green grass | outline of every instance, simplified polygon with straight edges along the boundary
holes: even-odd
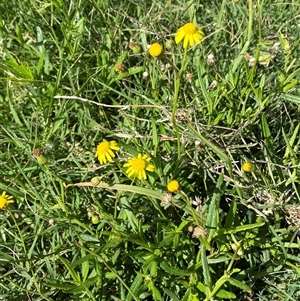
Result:
[[[181,1],[103,1],[98,0],[62,1],[11,0],[0,3],[0,189],[13,197],[14,203],[0,210],[0,300],[180,300],[184,301],[211,300],[299,300],[300,272],[299,248],[300,206],[299,148],[300,144],[299,24],[300,4],[295,0],[285,3],[268,0],[254,1],[191,1],[184,6]],[[159,59],[148,56],[147,45],[156,42],[166,45],[167,40],[173,39],[177,29],[188,22],[194,22],[204,30],[205,38],[202,43],[184,53],[182,43],[164,51]],[[147,173],[147,180],[129,179],[123,164],[140,153],[149,155],[156,171]],[[121,149],[112,163],[101,165],[95,156],[96,147],[103,139],[116,141]],[[182,189],[167,198],[167,183],[175,178]],[[246,173],[241,170],[243,162],[250,162],[256,167],[254,172]],[[131,40],[140,45],[142,51],[136,54],[128,47]],[[124,72],[117,72],[116,67],[121,62],[125,68]],[[208,54],[214,55],[214,63],[207,60]],[[43,156],[35,156],[38,148]]]

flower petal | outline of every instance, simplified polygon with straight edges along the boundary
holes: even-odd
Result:
[[[128,173],[128,177],[132,177],[130,176],[134,175],[135,171],[133,170],[132,170]]]
[[[111,143],[110,148],[110,149],[118,151],[120,150],[120,148],[117,144],[116,141],[115,143]]]
[[[188,36],[186,35],[184,39],[183,46],[185,48],[187,48],[189,40]]]
[[[105,156],[109,162],[112,162],[113,161],[111,156],[110,155],[108,151],[105,155]]]
[[[198,44],[200,44],[201,40],[202,40],[202,36],[198,33],[195,33],[193,36],[194,41]]]
[[[110,149],[109,148],[108,152],[110,156],[114,158],[115,156],[114,152]]]
[[[153,165],[148,165],[146,168],[147,171],[153,172],[155,168],[154,167]]]
[[[98,157],[100,164],[106,164],[106,162],[107,162],[104,154],[99,154],[99,157]]]
[[[193,35],[189,35],[189,42],[191,47],[193,47],[195,42],[194,43]]]
[[[177,45],[184,37],[185,35],[185,32],[181,29],[180,28],[175,36],[175,41]]]

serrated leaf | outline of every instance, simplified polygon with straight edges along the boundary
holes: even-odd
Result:
[[[197,287],[199,290],[205,294],[206,294],[207,289],[208,289],[206,285],[200,282],[198,282]]]
[[[233,285],[241,289],[246,292],[250,292],[251,290],[251,288],[249,286],[242,282],[233,278],[228,278],[228,282],[229,282]]]
[[[137,295],[140,288],[144,281],[143,277],[140,275],[138,273],[134,280],[131,286],[130,287],[131,290],[134,295]],[[133,300],[133,295],[129,293],[128,294],[126,298],[126,301],[130,301]]]
[[[74,280],[74,281],[79,282],[80,282],[80,278],[78,274],[75,271],[68,260],[60,256],[59,258],[65,266],[71,275]]]
[[[99,239],[95,238],[94,236],[82,233],[82,234],[79,235],[82,240],[86,242],[95,242],[99,243]]]
[[[159,290],[156,288],[152,280],[150,280],[148,284],[148,289],[152,292],[152,296],[154,300],[155,301],[161,301],[162,299],[162,297]]]
[[[232,227],[228,229],[223,229],[219,230],[218,234],[230,234],[239,232],[254,229],[262,226],[266,223],[264,221],[260,221],[254,224],[241,225],[241,226]]]
[[[170,298],[170,300],[175,301],[180,301],[173,291],[170,290],[166,288],[163,288],[163,290],[167,296],[168,295]]]
[[[236,295],[233,293],[227,291],[223,289],[221,289],[217,292],[216,296],[222,299],[236,299]]]
[[[160,265],[161,268],[166,272],[173,275],[180,276],[189,276],[191,273],[192,272],[184,271],[183,270],[170,266],[167,262],[163,261]]]
[[[158,265],[157,261],[152,261],[150,264],[150,276],[152,277],[156,277],[157,275],[157,269]]]

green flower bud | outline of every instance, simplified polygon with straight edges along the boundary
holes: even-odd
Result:
[[[42,155],[41,155],[37,157],[37,160],[40,165],[43,165],[47,163],[47,159]]]
[[[92,215],[92,223],[95,224],[99,224],[100,220],[100,219],[98,215],[94,215],[93,217]]]
[[[141,49],[142,50],[140,45],[135,45],[134,49],[133,47],[132,50],[134,54],[138,54],[141,53]]]
[[[101,177],[94,177],[91,179],[91,183],[93,186],[97,186],[101,181]]]
[[[135,54],[141,53],[142,50],[140,45],[135,43],[136,42],[131,41],[129,44],[129,47],[133,52]]]
[[[171,39],[170,39],[166,41],[165,45],[166,49],[170,50],[174,48],[174,41]]]
[[[39,149],[34,149],[33,151],[33,155],[37,160],[40,165],[43,165],[47,163],[47,161],[46,157],[42,155],[42,151]]]

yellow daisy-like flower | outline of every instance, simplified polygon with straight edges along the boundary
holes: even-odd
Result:
[[[162,45],[156,42],[152,44],[151,45],[148,50],[149,54],[153,57],[157,57],[162,54],[163,49]]]
[[[173,180],[171,181],[167,184],[167,188],[169,192],[173,193],[178,191],[180,188],[180,186],[177,180]]]
[[[11,199],[14,197],[8,195],[7,196],[5,191],[3,191],[1,196],[0,197],[0,209],[3,209],[7,204],[15,202]]]
[[[249,162],[245,162],[244,164],[243,162],[242,169],[244,172],[252,172],[256,169],[255,168],[254,164],[253,164]]]
[[[130,177],[134,175],[136,175],[140,180],[142,179],[146,179],[146,171],[154,172],[154,166],[148,163],[151,159],[147,154],[143,155],[139,153],[137,157],[129,159],[127,163],[124,164],[124,167],[128,167],[126,174]]]
[[[196,27],[193,23],[188,23],[186,24],[180,28],[178,30],[175,36],[175,40],[176,44],[180,43],[184,38],[183,44],[183,48],[187,48],[189,43],[190,47],[193,47],[195,43],[199,45],[204,36],[204,34],[201,28]]]
[[[106,164],[108,160],[110,162],[114,161],[111,159],[115,157],[115,155],[113,151],[119,151],[120,149],[116,141],[104,141],[98,144],[95,156],[98,157],[100,164]]]

